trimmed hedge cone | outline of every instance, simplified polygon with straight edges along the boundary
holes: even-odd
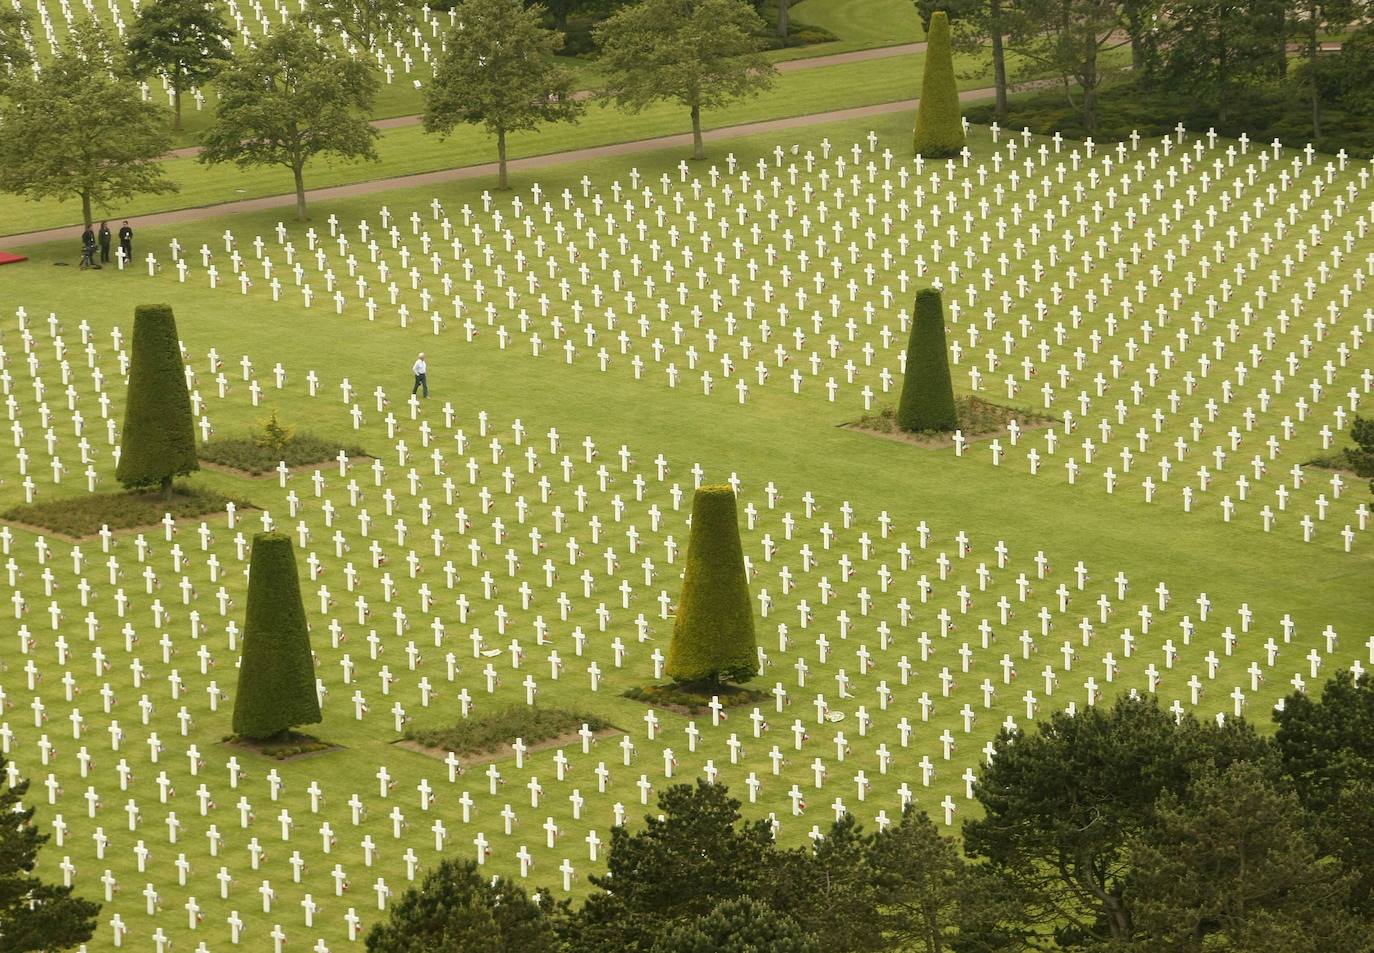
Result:
[[[757,668],[757,651],[752,610],[739,530],[735,495],[730,484],[704,485],[695,492],[684,580],[665,668],[668,675],[678,682],[741,682],[753,677]]]
[[[960,106],[951,53],[949,20],[944,10],[932,13],[928,34],[922,86],[914,134],[914,153],[929,158],[944,158],[958,155],[965,145]]]
[[[957,427],[957,417],[949,365],[941,294],[935,289],[923,289],[917,293],[907,354],[904,381],[897,414],[899,428],[909,431],[954,431]]]
[[[322,717],[316,693],[313,661],[291,537],[281,533],[258,533],[253,539],[241,661],[233,718],[233,730],[239,736],[252,739],[269,739],[296,725],[321,722]]]
[[[116,479],[127,488],[159,486],[165,495],[170,495],[173,477],[198,471],[193,415],[184,370],[175,320],[170,305],[139,305],[135,311],[125,414]]]

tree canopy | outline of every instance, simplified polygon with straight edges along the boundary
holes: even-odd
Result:
[[[209,164],[232,162],[242,167],[277,165],[291,169],[295,185],[298,219],[307,219],[304,179],[305,165],[316,156],[329,155],[345,160],[377,158],[374,146],[378,134],[367,119],[378,82],[368,67],[346,55],[341,49],[322,41],[308,28],[295,23],[273,30],[256,48],[241,53],[218,78],[219,101],[215,121],[205,135],[199,161]]]
[[[123,67],[117,50],[103,29],[90,18],[75,23],[68,39],[37,77],[22,71],[11,74],[0,109],[0,190],[33,199],[80,199],[84,224],[92,225],[95,207],[108,208],[135,195],[177,191],[157,160],[169,150],[171,144],[164,113],[151,103],[144,103],[132,81],[122,77]]]
[[[30,784],[26,778],[13,787],[0,784],[0,861],[0,947],[8,953],[47,953],[72,947],[91,940],[100,906],[75,896],[71,887],[48,884],[33,875],[39,849],[49,840],[49,835],[41,834],[33,824],[34,809],[22,807]],[[7,759],[0,754],[0,777],[5,775]]]
[[[758,93],[770,85],[776,70],[762,55],[761,33],[767,28],[752,6],[740,0],[642,0],[617,12],[598,26],[595,32],[602,51],[601,62],[607,77],[604,94],[632,113],[658,101],[675,102],[687,108],[691,116],[695,159],[704,157],[701,112]]]
[[[432,82],[426,87],[424,122],[425,131],[448,134],[461,124],[480,125],[497,138],[500,188],[505,189],[508,184],[506,135],[511,132],[532,130],[547,122],[570,121],[580,114],[580,105],[573,99],[572,74],[552,59],[563,42],[561,35],[542,26],[545,10],[538,4],[527,7],[519,0],[465,0],[458,8],[458,21],[448,35],[447,49]]]
[[[218,7],[208,0],[153,0],[139,9],[137,17],[129,29],[127,40],[129,70],[136,78],[158,75],[167,79],[173,93],[175,130],[180,131],[182,122],[182,92],[205,83],[215,76],[230,58],[230,45],[233,35],[224,20]]]

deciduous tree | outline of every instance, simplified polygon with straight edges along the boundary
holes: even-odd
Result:
[[[563,42],[561,35],[542,26],[545,10],[541,5],[526,6],[519,0],[466,0],[458,8],[458,21],[448,36],[447,50],[425,95],[424,129],[446,135],[460,124],[480,125],[497,138],[500,189],[508,187],[506,137],[509,132],[534,130],[546,122],[571,121],[580,113],[580,104],[573,99],[572,74],[552,59]]]
[[[762,55],[761,35],[767,28],[752,7],[741,0],[642,0],[615,13],[597,27],[596,33],[602,52],[601,62],[608,76],[604,93],[626,110],[636,112],[657,101],[675,101],[690,110],[695,158],[704,158],[701,122],[702,111],[760,92],[771,84],[775,69]]]
[[[307,17],[327,30],[337,31],[356,47],[368,52],[385,45],[388,32],[402,32],[410,26],[414,19],[412,4],[405,0],[308,0]]]
[[[168,81],[173,95],[175,132],[182,129],[182,93],[207,82],[229,61],[233,34],[225,23],[219,8],[208,0],[155,0],[141,7],[127,35],[129,71],[138,79],[158,74]]]
[[[164,113],[151,103],[143,103],[133,82],[121,77],[122,65],[104,30],[92,20],[82,19],[73,26],[69,39],[36,78],[26,72],[11,73],[6,98],[0,101],[0,190],[34,200],[80,198],[84,224],[92,225],[94,207],[106,207],[139,194],[176,191],[157,160],[171,145]]]
[[[232,162],[242,167],[277,164],[292,171],[297,201],[297,218],[307,219],[304,179],[305,166],[314,156],[329,155],[347,160],[374,159],[377,133],[368,121],[377,81],[365,64],[355,61],[336,46],[323,42],[302,25],[294,24],[274,29],[255,49],[242,52],[217,80],[220,97],[214,123],[205,135],[199,161],[210,164]]]

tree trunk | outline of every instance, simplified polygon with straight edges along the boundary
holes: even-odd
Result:
[[[162,495],[165,500],[171,500],[173,496],[173,480],[171,476],[163,476],[160,487]]]
[[[1008,100],[1007,79],[1002,28],[1002,15],[1001,0],[989,0],[989,32],[991,36],[991,48],[994,73],[995,99],[995,112],[999,121],[1005,121],[1008,109]]]
[[[297,216],[297,221],[307,221],[308,217],[303,180],[303,164],[297,162],[292,168],[295,183]]]
[[[174,87],[173,93],[174,113],[174,120],[173,131],[178,133],[182,131],[182,104],[181,91],[179,87]]]
[[[83,219],[86,228],[91,228],[93,223],[92,205],[89,191],[83,191],[81,195],[83,211]]]
[[[1318,11],[1319,5],[1315,0],[1309,3],[1308,46],[1310,77],[1313,138],[1315,144],[1321,137],[1320,93],[1317,74],[1318,64]]]
[[[503,129],[498,131],[497,135],[498,145],[498,164],[499,168],[498,179],[498,188],[503,191],[508,189],[507,160],[507,155],[505,135],[505,130]]]
[[[1144,62],[1144,42],[1140,14],[1138,9],[1133,4],[1128,13],[1128,31],[1131,48],[1132,71],[1138,74],[1141,70]]]
[[[1097,97],[1098,77],[1096,66],[1097,52],[1097,45],[1090,40],[1085,61],[1085,68],[1080,78],[1083,91],[1083,116],[1085,129],[1089,135],[1095,135],[1097,131],[1096,101]]]
[[[691,113],[693,132],[693,159],[702,159],[705,157],[701,126],[701,114],[699,105],[694,105],[691,109]]]
[[[790,0],[779,0],[778,23],[777,31],[780,38],[786,39],[790,31],[789,12]]]

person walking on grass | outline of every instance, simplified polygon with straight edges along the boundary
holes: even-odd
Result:
[[[133,231],[126,219],[119,230],[118,235],[120,246],[124,254],[124,260],[126,264],[132,262],[132,249]]]
[[[102,221],[98,232],[98,241],[100,253],[100,260],[102,264],[106,264],[110,263],[110,254],[112,235],[111,231],[108,226],[107,222]]]
[[[424,352],[420,352],[412,368],[414,375],[414,385],[412,389],[412,397],[417,392],[422,392],[424,398],[428,399],[427,368],[427,364]]]
[[[81,240],[82,244],[82,255],[80,266],[82,270],[95,266],[96,240],[95,231],[88,225],[83,231]]]

